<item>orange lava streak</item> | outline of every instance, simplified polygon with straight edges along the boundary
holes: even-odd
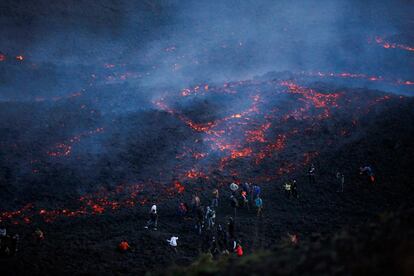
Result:
[[[157,184],[155,183],[149,183],[145,184],[140,184],[120,185],[111,191],[104,189],[94,193],[88,194],[79,198],[77,202],[79,206],[77,209],[69,209],[65,208],[59,209],[36,209],[33,204],[28,204],[16,211],[10,211],[0,212],[0,221],[11,221],[12,224],[31,223],[34,219],[39,218],[43,219],[46,222],[51,222],[62,217],[79,217],[89,215],[97,215],[102,214],[108,211],[114,211],[123,208],[132,208],[139,204],[142,205],[146,204],[149,200],[141,193],[147,185]],[[172,187],[161,190],[160,196],[165,199],[175,197],[176,195],[185,191],[185,188],[179,181],[174,181]],[[158,186],[154,188],[160,190]],[[163,184],[162,188],[166,188]]]
[[[202,178],[207,179],[209,178],[205,173],[197,171],[197,170],[193,168],[193,169],[190,170],[185,173],[185,177],[191,179],[195,179]]]
[[[250,143],[257,142],[265,143],[266,141],[265,136],[265,132],[270,128],[271,124],[272,123],[266,123],[262,125],[257,129],[255,130],[250,130],[246,131],[246,141]]]
[[[302,87],[292,82],[288,82],[286,81],[281,83],[282,86],[287,86],[292,94],[299,94],[301,95],[308,100],[310,100],[316,108],[327,108],[328,106],[333,107],[337,107],[338,105],[336,101],[340,96],[341,95],[337,93],[323,94],[318,92],[312,89]]]
[[[412,52],[414,52],[414,47],[402,44],[394,43],[389,42],[378,36],[376,37],[375,38],[375,42],[383,47],[383,48],[388,49],[400,49]]]
[[[232,150],[230,156],[230,158],[234,159],[239,158],[246,157],[251,155],[253,151],[251,148],[243,148],[245,149],[237,150]]]
[[[278,152],[282,151],[285,147],[287,139],[287,136],[284,134],[280,134],[282,135],[279,135],[274,143],[271,143],[269,144],[257,154],[255,162],[256,164],[260,163],[260,161],[269,156],[272,156],[274,152]]]
[[[96,128],[98,129],[91,130],[78,135],[72,137],[65,143],[59,143],[54,146],[52,150],[48,151],[47,154],[52,157],[62,157],[69,156],[72,152],[72,148],[73,144],[80,142],[82,138],[96,134],[104,131],[104,128]]]

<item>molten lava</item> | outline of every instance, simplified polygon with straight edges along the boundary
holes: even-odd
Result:
[[[386,41],[384,38],[378,36],[376,37],[375,38],[375,42],[383,47],[383,48],[388,49],[401,49],[407,51],[414,52],[414,47],[402,44],[394,43]]]

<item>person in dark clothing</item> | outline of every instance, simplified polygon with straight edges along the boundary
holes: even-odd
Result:
[[[17,252],[18,250],[19,236],[20,235],[16,234],[12,236],[8,235],[0,236],[0,257],[10,257],[14,256]]]
[[[209,246],[210,253],[214,256],[216,256],[220,254],[220,249],[219,249],[217,240],[215,235],[212,235],[210,242],[210,248]]]
[[[153,229],[156,230],[157,230],[158,215],[157,211],[157,207],[154,203],[154,205],[152,205],[150,212],[150,218],[147,223],[145,227],[147,229],[151,226],[153,226]]]
[[[257,217],[262,217],[263,203],[263,201],[260,196],[258,196],[255,201],[255,203],[257,210]]]
[[[201,248],[202,252],[208,252],[210,248],[210,240],[211,240],[209,232],[206,232],[202,235],[201,240],[202,241]]]
[[[373,171],[371,167],[372,166],[366,166],[364,167],[360,167],[360,174],[366,174],[369,178],[369,180],[373,185],[375,181],[375,176]]]
[[[293,198],[298,198],[298,195],[297,184],[296,180],[294,180],[292,181],[291,190],[291,194]]]
[[[214,209],[207,205],[206,210],[205,218],[207,222],[207,230],[209,230],[214,227],[215,223],[216,213]]]
[[[188,212],[188,205],[184,202],[180,202],[178,207],[178,211],[177,211],[179,216],[182,217],[183,217],[187,216]]]
[[[199,235],[201,235],[202,231],[202,230],[204,227],[204,208],[201,206],[199,206],[196,211],[196,224],[195,228],[196,228]]]
[[[234,239],[235,237],[235,225],[234,220],[231,216],[228,221],[228,225],[227,223],[228,229],[228,233],[229,239]]]
[[[215,209],[218,208],[219,196],[219,191],[217,188],[213,190],[212,194],[212,198],[211,207]]]
[[[344,190],[344,180],[345,182],[344,174],[338,171],[336,174],[337,186],[337,192],[343,192]]]
[[[230,204],[233,209],[234,213],[234,218],[236,218],[237,213],[237,209],[239,205],[239,203],[237,199],[233,194],[230,198]]]
[[[309,184],[311,185],[316,183],[315,177],[316,169],[314,165],[312,163],[308,171],[309,180]]]
[[[248,209],[249,212],[250,210],[250,206],[247,193],[245,193],[247,192],[243,190],[241,193],[241,201],[243,205],[243,207]]]
[[[253,196],[252,200],[254,201],[257,197],[261,195],[261,190],[260,186],[259,186],[255,184],[254,186],[253,184],[252,191]]]
[[[227,250],[227,237],[226,233],[221,224],[220,223],[217,227],[217,231],[218,245],[220,249],[221,252],[223,252]]]
[[[201,203],[200,197],[196,194],[193,194],[191,204],[191,206],[193,214],[196,214],[198,208],[200,207]]]
[[[246,194],[246,196],[249,196],[251,192],[251,187],[249,183],[245,182],[246,183],[242,184],[242,192],[243,190]]]

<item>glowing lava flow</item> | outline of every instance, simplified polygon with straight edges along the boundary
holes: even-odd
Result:
[[[292,113],[285,116],[285,121],[290,117],[300,120],[309,118],[313,115],[304,115],[309,111],[312,105],[315,108],[323,110],[323,113],[318,115],[318,119],[325,119],[330,117],[330,108],[334,107],[338,107],[337,101],[341,95],[340,93],[335,93],[323,94],[316,91],[308,88],[302,87],[290,81],[284,81],[280,83],[280,85],[288,87],[290,93],[295,94],[301,95],[305,101],[305,106],[293,111]]]
[[[389,42],[385,40],[381,37],[377,36],[376,38],[375,36],[375,42],[383,47],[383,48],[388,49],[400,49],[412,52],[414,52],[414,47],[402,44],[394,43]]]
[[[156,107],[181,121],[183,126],[193,130],[194,139],[183,140],[176,157],[174,165],[178,164],[168,177],[175,180],[167,186],[167,180],[163,183],[155,183],[151,182],[128,185],[121,185],[110,191],[103,189],[97,192],[85,195],[76,200],[67,208],[48,209],[34,204],[28,204],[18,211],[0,212],[0,218],[16,224],[27,223],[39,219],[50,222],[62,217],[80,217],[90,215],[97,215],[145,204],[151,200],[144,195],[151,194],[151,189],[157,193],[157,202],[171,199],[188,190],[199,188],[204,184],[214,182],[220,184],[230,181],[249,181],[253,182],[278,180],[282,176],[298,171],[311,162],[320,153],[313,150],[323,147],[331,138],[328,133],[323,137],[318,137],[319,144],[311,147],[301,142],[309,129],[316,132],[324,120],[335,115],[337,110],[343,110],[342,116],[346,117],[352,125],[356,125],[353,120],[357,120],[372,105],[389,100],[395,96],[383,95],[375,99],[371,98],[363,99],[364,95],[341,93],[323,93],[292,81],[275,81],[249,81],[228,83],[219,88],[208,88],[209,93],[224,93],[235,100],[246,99],[243,103],[232,107],[231,112],[219,113],[218,119],[204,123],[196,123],[196,119],[185,116],[182,111],[171,108],[168,99],[162,98],[154,102]],[[98,128],[73,137],[63,143],[56,144],[54,148],[48,152],[49,156],[67,156],[71,154],[73,145],[80,142],[82,138],[102,132],[104,128]],[[199,88],[197,97],[206,92],[205,88]],[[179,91],[179,99],[190,96]],[[342,132],[348,136],[352,126]],[[200,120],[204,118],[202,112],[199,112]],[[197,183],[197,187],[191,187],[192,183]],[[356,112],[347,117],[346,113]],[[174,94],[172,100],[177,101]],[[251,173],[256,169],[259,173]]]
[[[387,78],[382,76],[369,75],[360,73],[355,73],[343,72],[339,73],[331,72],[302,72],[297,75],[309,76],[307,77],[329,78],[352,79],[356,79],[368,81],[373,82],[382,82],[394,85],[401,86],[407,86],[414,85],[414,81]]]
[[[60,218],[83,217],[89,215],[98,215],[108,212],[112,212],[127,208],[133,208],[139,205],[143,205],[147,204],[149,200],[142,191],[149,186],[159,192],[159,200],[164,200],[176,197],[176,195],[185,192],[185,187],[178,181],[174,181],[171,187],[166,188],[162,185],[154,183],[127,184],[121,185],[110,191],[106,189],[102,189],[96,192],[82,196],[73,204],[79,206],[75,208],[65,208],[49,209],[38,207],[31,203],[24,206],[20,209],[15,211],[6,211],[0,212],[0,221],[9,222],[16,225],[23,224],[27,224],[40,219],[48,223]]]
[[[266,137],[266,132],[273,126],[268,120],[274,121],[278,119],[269,114],[263,114],[260,109],[261,99],[262,95],[258,94],[250,95],[252,102],[251,107],[244,111],[210,122],[202,124],[196,124],[190,119],[184,116],[178,111],[174,110],[167,105],[164,98],[155,102],[156,106],[165,111],[178,118],[195,131],[200,132],[205,134],[203,141],[210,146],[210,150],[217,153],[222,156],[218,163],[219,170],[224,170],[231,160],[248,158],[248,160],[252,160],[257,165],[265,159],[270,158],[277,152],[283,151],[286,146],[288,138],[298,134],[298,129],[291,129],[284,133],[280,133],[273,139]],[[275,93],[279,94],[283,93],[293,95],[297,95],[299,101],[297,102],[298,108],[280,116],[280,122],[283,124],[288,118],[292,117],[298,119],[306,119],[310,118],[325,119],[329,117],[331,108],[339,107],[337,101],[343,95],[339,93],[321,93],[311,89],[303,87],[291,81],[278,83],[279,87],[288,87],[287,91],[276,91]],[[183,175],[188,179],[197,179],[199,178],[208,179],[208,174],[199,171],[198,169],[191,168]],[[225,88],[231,87],[236,88],[254,82],[235,82],[225,85]],[[194,92],[200,91],[200,87],[195,89],[180,91],[181,97],[186,97]],[[183,153],[176,156],[180,159],[185,157],[189,151],[186,147]],[[291,171],[291,164],[288,169],[281,167],[280,170],[285,171]],[[199,155],[205,157],[209,153],[202,153]],[[265,119],[265,122],[259,123],[256,122]],[[254,84],[258,85],[262,84],[256,81]],[[273,84],[266,81],[266,85]]]
[[[48,151],[47,154],[52,157],[60,157],[69,156],[72,152],[73,145],[80,142],[82,138],[83,138],[94,135],[95,134],[100,133],[104,131],[104,128],[98,128],[72,137],[66,142],[62,143],[58,143],[54,146],[52,150]]]

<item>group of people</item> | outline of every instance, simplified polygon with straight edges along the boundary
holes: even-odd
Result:
[[[239,256],[243,256],[243,249],[240,241],[235,234],[235,221],[237,217],[237,213],[239,209],[246,209],[249,213],[253,208],[258,217],[262,217],[263,203],[261,196],[261,189],[258,185],[245,182],[241,185],[232,182],[229,187],[229,192],[228,201],[233,213],[226,218],[226,228],[216,222],[217,213],[220,203],[220,193],[218,188],[214,188],[211,193],[211,197],[207,205],[203,205],[198,194],[193,194],[190,205],[183,201],[179,202],[177,209],[178,216],[184,219],[192,219],[194,222],[194,229],[199,236],[202,243],[201,248],[214,254],[219,254],[233,252]],[[158,222],[158,216],[157,207],[154,203],[151,207],[149,214],[149,219],[144,227],[147,229],[157,230]],[[172,236],[170,239],[166,240],[175,252],[178,245],[178,237]]]
[[[284,191],[287,198],[299,198],[297,183],[297,181],[293,179],[294,180],[289,180],[284,183],[282,187]],[[375,175],[373,170],[371,166],[368,165],[360,167],[360,176],[366,176],[370,183],[375,183]],[[344,192],[345,177],[344,173],[338,170],[335,175],[336,183],[336,188],[337,186],[336,192],[340,193]],[[316,184],[316,168],[312,163],[309,168],[307,173],[309,180],[310,185]]]
[[[243,249],[240,241],[235,234],[235,222],[238,210],[245,209],[249,212],[253,209],[255,210],[257,217],[261,217],[263,209],[263,201],[261,197],[261,187],[255,184],[246,182],[242,184],[231,183],[229,186],[229,195],[228,199],[232,212],[231,216],[227,216],[227,229],[216,222],[218,208],[220,202],[220,193],[218,188],[212,190],[210,199],[208,204],[204,206],[198,194],[193,194],[190,207],[184,200],[179,202],[177,210],[177,214],[184,219],[193,219],[195,222],[194,227],[197,234],[201,236],[202,245],[202,249],[213,254],[228,253],[232,251],[239,256],[243,255]],[[295,179],[284,182],[283,189],[287,198],[299,198],[297,183]],[[157,206],[153,204],[150,210],[149,219],[145,227],[157,230],[158,220]],[[337,192],[344,192],[345,175],[341,171],[337,171],[335,175],[337,186]],[[364,166],[360,168],[360,175],[368,175],[369,181],[374,182],[375,178],[372,168],[369,166]],[[312,163],[307,173],[310,185],[316,184],[316,168]],[[178,237],[173,236],[166,241],[176,252]]]
[[[251,209],[255,208],[257,217],[261,217],[262,215],[263,205],[263,201],[261,197],[261,187],[255,184],[250,183],[246,182],[241,185],[241,189],[236,183],[231,183],[230,186],[231,193],[230,200],[231,207],[233,208],[235,218],[237,214],[237,209],[241,208],[245,208],[250,212]]]
[[[255,184],[246,182],[240,185],[232,182],[229,187],[230,192],[228,197],[229,205],[232,209],[232,216],[227,216],[226,229],[221,225],[216,223],[217,213],[220,201],[220,193],[218,188],[212,189],[210,201],[206,206],[202,205],[201,200],[198,194],[193,194],[191,201],[191,207],[184,201],[179,202],[177,212],[180,217],[188,219],[193,219],[195,222],[194,228],[198,234],[203,236],[202,241],[202,246],[203,250],[216,254],[233,252],[239,256],[243,256],[243,249],[240,241],[235,234],[235,221],[237,217],[237,213],[239,209],[247,209],[247,213],[254,209],[257,217],[262,217],[263,205],[263,201],[261,197],[261,187]],[[13,256],[17,251],[19,239],[19,235],[9,236],[5,228],[0,227],[0,256]],[[284,183],[283,188],[287,198],[299,198],[297,183],[295,178]],[[158,218],[157,205],[152,204],[149,214],[149,219],[144,227],[147,229],[151,228],[157,231],[158,223]],[[361,166],[359,171],[361,176],[366,176],[369,182],[375,183],[375,174],[370,165]],[[337,184],[337,192],[344,192],[345,175],[341,171],[337,171],[335,176]],[[316,184],[316,167],[312,164],[308,170],[309,184]],[[178,237],[173,236],[166,242],[176,251],[178,244]],[[34,234],[36,239],[40,241],[44,239],[44,233],[38,228]]]
[[[15,255],[18,250],[19,236],[18,234],[13,235],[9,235],[6,228],[1,227],[0,230],[0,256],[3,257],[10,257]]]

